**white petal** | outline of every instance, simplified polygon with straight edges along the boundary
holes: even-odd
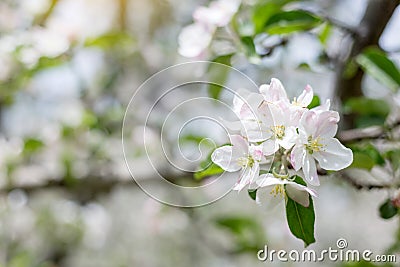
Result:
[[[234,157],[233,148],[232,146],[224,146],[219,148],[218,148],[212,153],[211,157],[212,161],[226,171],[230,172],[234,172],[240,170],[241,166],[237,164],[237,157]]]
[[[304,158],[303,165],[302,167],[306,181],[312,185],[317,186],[320,184],[319,181],[317,173],[316,164],[314,159],[311,155],[307,154],[306,155]]]
[[[282,84],[278,79],[274,78],[272,78],[270,84],[268,85],[264,84],[260,86],[259,90],[262,95],[263,95],[265,100],[269,102],[276,102],[282,100],[288,102],[288,100],[286,92]]]
[[[294,169],[297,171],[301,168],[304,160],[304,158],[306,155],[306,151],[304,147],[304,145],[296,145],[292,150],[290,157],[290,161]]]
[[[259,164],[255,163],[252,167],[247,167],[242,173],[240,179],[237,184],[233,187],[233,190],[241,191],[244,187],[253,183],[258,176],[259,174]]]
[[[302,93],[297,99],[297,103],[300,104],[301,107],[307,107],[311,102],[313,98],[313,88],[312,90],[311,86],[307,85],[305,89],[304,89]]]
[[[317,115],[317,119],[315,123],[315,130],[314,137],[320,136],[323,137],[334,137],[336,134],[338,127],[337,123],[339,122],[339,114],[335,111],[323,111]]]
[[[278,140],[279,144],[284,148],[288,150],[289,149],[295,144],[297,134],[295,128],[293,127],[286,127],[285,132],[285,134],[282,140]]]
[[[325,140],[324,145],[324,151],[316,152],[313,155],[318,161],[321,167],[322,168],[328,170],[339,170],[343,169],[347,167],[352,163],[353,159],[353,154],[351,149],[347,148],[340,143],[336,138],[330,138]]]
[[[316,196],[316,192],[313,190],[302,185],[293,182],[286,184],[286,191],[289,197],[292,199],[305,207],[309,207],[309,195]]]
[[[257,185],[260,187],[267,187],[275,185],[279,185],[285,184],[284,180],[276,178],[271,174],[270,173],[266,174],[260,175],[256,181]]]
[[[244,155],[248,154],[249,150],[249,146],[248,143],[242,136],[238,135],[231,135],[230,137],[231,143],[233,147],[233,153],[238,153]]]
[[[268,156],[273,154],[279,149],[279,145],[277,141],[274,139],[270,139],[265,141],[262,143],[262,150],[264,154],[264,155]]]
[[[312,108],[311,110],[318,113],[324,111],[328,111],[330,107],[330,99],[327,99],[325,103],[319,106]]]
[[[214,30],[213,29],[209,29],[198,23],[194,23],[183,28],[178,38],[179,46],[179,52],[182,56],[191,58],[200,56],[206,49],[209,45],[211,41]]]

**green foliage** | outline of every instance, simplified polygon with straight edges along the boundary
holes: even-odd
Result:
[[[304,241],[305,247],[315,242],[314,231],[315,216],[312,197],[310,195],[309,199],[310,203],[308,207],[305,207],[291,199],[290,197],[287,197],[286,210],[286,214],[288,225],[293,235],[300,239]],[[305,183],[300,176],[296,176],[294,181],[300,184],[305,185]]]
[[[44,143],[41,140],[33,138],[29,138],[24,141],[24,145],[23,152],[28,155],[33,153],[39,150],[44,147]]]
[[[385,53],[380,50],[376,48],[367,48],[364,52],[357,57],[357,61],[364,70],[366,72],[370,75],[393,91],[397,91],[400,86],[400,72],[396,65],[387,57]]]
[[[358,115],[356,119],[356,126],[360,128],[369,126],[374,125],[383,125],[386,119],[386,118],[390,111],[390,106],[386,101],[379,99],[373,99],[362,97],[358,97],[356,98],[351,98],[344,103],[344,111],[347,115],[352,113]]]
[[[130,47],[130,48],[134,47],[135,43],[135,41],[133,37],[125,32],[110,32],[105,34],[98,37],[86,39],[85,46],[90,47],[97,47],[105,50],[117,47]]]
[[[389,219],[395,216],[398,212],[398,208],[394,206],[391,200],[392,199],[388,199],[380,206],[379,210],[380,216],[384,219]]]
[[[353,161],[350,167],[351,168],[360,168],[370,170],[376,165],[384,165],[385,161],[383,157],[379,151],[377,150],[375,146],[370,143],[356,143],[358,144],[353,144],[349,145],[353,152]]]
[[[288,34],[300,31],[306,31],[314,28],[322,23],[320,18],[308,12],[299,10],[295,10],[291,11],[283,11],[275,14],[270,17],[266,22],[264,26],[264,31],[269,34]]]
[[[257,63],[259,60],[259,58],[256,52],[256,49],[254,43],[253,38],[249,36],[245,36],[241,38],[242,47],[243,45],[244,49],[244,52],[247,57],[250,61],[250,62]]]
[[[248,189],[248,195],[249,195],[251,199],[256,200],[257,189]]]
[[[220,66],[212,64],[210,64],[208,70],[209,79],[210,83],[208,86],[208,92],[209,96],[215,99],[219,99],[220,93],[221,93],[223,89],[223,85],[224,85],[228,77],[230,72],[230,68],[228,67],[224,68]],[[228,54],[226,55],[222,55],[215,58],[212,62],[219,63],[224,65],[231,66],[231,58],[234,54]]]
[[[258,251],[265,243],[265,235],[262,226],[254,219],[250,217],[242,216],[228,216],[216,219],[216,225],[221,228],[228,230],[234,237],[236,246],[234,253],[249,252]]]
[[[210,152],[210,153],[204,161],[200,163],[200,166],[201,170],[194,173],[193,177],[197,180],[200,180],[204,178],[220,174],[224,172],[224,170],[220,167],[214,163],[213,163],[211,159],[211,155],[213,151]]]
[[[320,105],[320,99],[318,95],[314,95],[311,102],[308,106],[307,108],[311,109],[312,108],[316,107]]]
[[[264,31],[264,27],[269,18],[273,15],[281,10],[284,5],[292,1],[288,0],[272,0],[270,1],[263,1],[259,4],[255,6],[253,14],[252,19],[254,26],[254,30],[256,34],[258,34]]]
[[[329,38],[332,32],[332,25],[328,23],[324,23],[324,24],[320,26],[322,27],[320,33],[319,31],[318,37],[322,45],[326,45]]]
[[[390,150],[385,153],[384,156],[388,159],[389,159],[392,165],[393,170],[396,171],[400,168],[400,149],[393,149],[395,150]]]

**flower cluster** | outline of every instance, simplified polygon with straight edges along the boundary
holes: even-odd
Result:
[[[352,162],[353,158],[352,151],[344,146],[334,137],[338,128],[339,116],[338,112],[330,110],[330,100],[321,105],[310,109],[308,108],[313,98],[313,89],[308,85],[302,93],[291,101],[288,97],[282,83],[277,79],[273,78],[270,84],[261,85],[257,94],[246,91],[238,92],[233,101],[233,110],[240,121],[229,123],[228,128],[239,133],[230,135],[231,145],[223,146],[215,150],[212,155],[212,161],[226,171],[231,172],[241,171],[240,179],[235,186],[234,190],[240,190],[247,186],[251,189],[257,189],[257,196],[258,200],[262,197],[263,189],[273,187],[270,193],[274,196],[287,196],[304,206],[309,206],[309,195],[316,196],[315,191],[305,185],[295,182],[289,172],[303,177],[307,185],[319,186],[316,161],[325,170],[338,170],[348,167]],[[271,166],[266,170],[262,170],[262,166]]]
[[[187,26],[182,30],[178,38],[179,44],[179,53],[183,56],[190,58],[198,57],[201,56],[209,45],[217,28],[226,26],[237,11],[240,5],[240,0],[218,0],[210,3],[209,7],[201,6],[194,11],[193,16],[194,23]]]

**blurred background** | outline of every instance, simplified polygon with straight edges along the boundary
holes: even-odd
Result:
[[[266,244],[272,249],[303,249],[303,243],[292,236],[287,226],[283,207],[270,210],[251,201],[246,192],[232,192],[213,204],[193,209],[177,208],[162,204],[145,194],[132,179],[125,163],[121,140],[123,119],[129,101],[141,84],[154,74],[174,64],[191,61],[178,54],[178,36],[183,27],[192,23],[192,13],[198,5],[208,5],[206,1],[151,0],[1,0],[0,8],[0,267],[54,266],[95,267],[122,266],[267,266],[342,266],[342,263],[266,263],[258,261],[256,252]],[[323,26],[315,32],[297,32],[288,38],[272,39],[260,33],[254,40],[254,54],[234,53],[229,64],[246,74],[257,84],[268,83],[273,76],[281,79],[291,96],[295,96],[309,83],[322,100],[333,98],[335,108],[340,108],[345,94],[338,91],[337,62],[353,53],[348,40],[350,30],[358,28],[367,11],[368,0],[312,0],[306,1],[286,1],[322,14],[334,24],[344,26],[331,29],[322,36]],[[322,176],[316,203],[316,243],[309,247],[318,251],[336,246],[337,239],[345,238],[352,249],[369,249],[376,254],[399,251],[398,216],[388,221],[380,218],[379,205],[396,192],[395,186],[362,186],[357,179],[350,182],[333,175]],[[160,149],[161,122],[145,129],[150,145],[144,152],[142,144],[145,115],[139,107],[133,107],[132,116],[124,131],[126,159],[136,168],[136,179],[154,184],[153,170],[142,167],[148,153],[153,157],[163,159]],[[383,26],[383,33],[377,36],[379,45],[393,62],[400,63],[400,9],[393,8]],[[188,153],[197,153],[200,140],[212,137],[213,145],[222,145],[228,140],[223,131],[207,126],[205,131],[199,131],[204,125],[193,125],[180,140]],[[372,99],[383,99],[391,108],[390,119],[398,113],[396,95],[373,77],[365,75],[360,84],[362,94]],[[361,164],[346,173],[373,185],[393,179],[384,169]],[[170,110],[179,97],[208,96],[207,88],[197,87],[189,92],[182,92],[156,109],[156,116]],[[221,34],[202,59],[212,59],[235,49]],[[171,179],[181,184],[197,185],[209,182],[206,178],[198,181],[185,172],[174,171],[172,166],[162,166]],[[251,0],[243,2],[238,21],[244,21],[242,30],[246,31],[247,22],[258,5],[270,2]],[[138,100],[152,105],[157,95],[157,88],[152,88]],[[208,106],[192,106],[197,110],[218,113],[218,107]],[[223,91],[218,97],[229,104],[233,96]],[[183,75],[191,75],[199,70],[188,69]],[[177,147],[173,140],[168,143],[173,152]],[[197,164],[186,167],[195,172]]]

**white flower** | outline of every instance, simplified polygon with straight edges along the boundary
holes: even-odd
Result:
[[[178,38],[179,46],[179,53],[183,56],[191,58],[201,56],[209,45],[211,41],[214,30],[208,28],[202,24],[198,23],[193,23],[193,24],[186,26],[181,32]]]
[[[220,0],[218,1],[214,1],[210,3],[209,7],[201,6],[197,8],[193,14],[193,17],[195,21],[214,27],[223,27],[227,25],[230,21],[232,17],[237,11],[241,2],[237,0]]]
[[[316,197],[317,195],[314,190],[290,180],[277,178],[273,174],[269,173],[260,176],[256,181],[257,186],[260,186],[257,190],[257,196],[256,201],[259,203],[263,203],[272,202],[273,205],[285,198],[286,194],[292,199],[305,207],[309,207],[309,195]]]
[[[289,125],[289,117],[280,106],[273,104],[269,104],[264,101],[257,109],[257,121],[247,121],[243,122],[249,141],[254,142],[262,142],[264,155],[270,155],[276,152],[280,146],[286,149],[290,149],[295,144],[296,128]]]
[[[200,6],[193,12],[194,23],[183,28],[178,38],[179,46],[178,52],[183,56],[190,58],[199,57],[204,54],[207,48],[210,44],[213,36],[217,28],[226,26],[229,23],[233,16],[237,11],[240,5],[241,0],[220,0],[218,1],[214,1],[210,3],[209,7]]]
[[[259,175],[259,166],[263,159],[263,155],[261,147],[253,145],[249,145],[247,141],[240,135],[231,135],[231,142],[232,146],[223,146],[217,149],[212,153],[211,157],[212,161],[226,171],[230,172],[234,172],[242,170],[239,180],[233,189],[239,191],[247,185],[251,184]]]
[[[331,111],[322,111],[316,112],[311,110],[304,113],[301,119],[299,128],[298,129],[299,133],[296,145],[293,147],[290,158],[293,168],[297,171],[302,167],[306,181],[313,185],[319,185],[316,165],[315,160],[317,160],[321,168],[328,170],[340,170],[349,166],[353,159],[353,155],[350,149],[345,147],[334,137],[337,131],[337,124],[339,120],[339,116],[337,112]]]

